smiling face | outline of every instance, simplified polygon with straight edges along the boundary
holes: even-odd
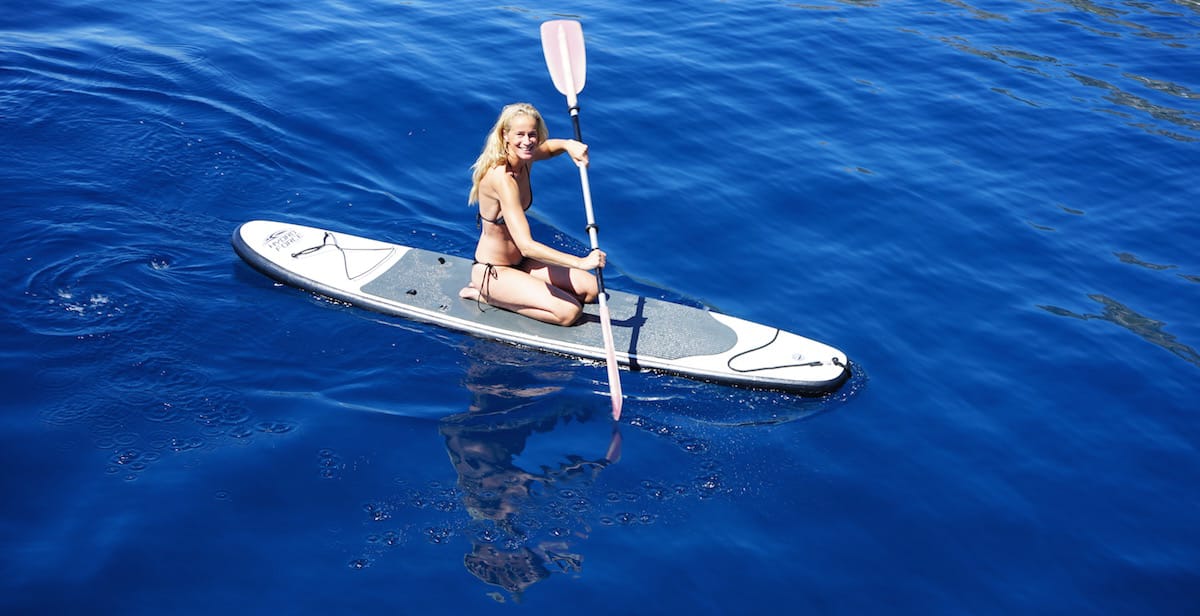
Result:
[[[504,136],[507,152],[510,160],[514,159],[519,162],[528,162],[532,160],[539,142],[538,128],[536,119],[526,114],[519,114],[513,117],[506,130]]]

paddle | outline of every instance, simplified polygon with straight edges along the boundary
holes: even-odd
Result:
[[[578,93],[582,91],[586,76],[585,47],[580,23],[572,20],[552,20],[541,24],[541,38],[546,62],[553,82],[557,90],[566,96],[570,114],[573,122],[576,140],[582,141],[577,100]],[[614,420],[619,420],[622,402],[619,368],[616,358],[609,310],[607,304],[602,271],[598,267],[596,274],[599,290],[599,311],[607,361],[607,367]],[[594,219],[587,168],[580,164],[579,169],[591,247],[594,251],[599,248],[597,228]]]

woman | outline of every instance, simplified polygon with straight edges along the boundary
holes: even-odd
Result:
[[[531,166],[535,162],[567,152],[578,165],[588,165],[587,145],[575,140],[550,139],[544,120],[534,107],[525,103],[516,103],[504,107],[473,167],[473,182],[468,203],[478,204],[477,221],[481,230],[469,284],[459,292],[461,297],[482,302],[552,324],[571,325],[582,315],[582,304],[595,301],[599,292],[596,279],[588,270],[605,267],[606,254],[597,249],[582,257],[573,256],[537,242],[532,238],[525,212],[532,204],[533,196],[530,181]]]

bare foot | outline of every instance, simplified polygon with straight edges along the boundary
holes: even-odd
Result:
[[[469,285],[463,288],[459,292],[459,297],[464,299],[478,301],[482,301],[478,289],[469,284]]]

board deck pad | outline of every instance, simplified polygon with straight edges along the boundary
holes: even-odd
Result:
[[[301,225],[259,220],[242,224],[231,238],[235,250],[249,265],[282,282],[372,310],[431,323],[476,335],[577,357],[603,360],[605,356],[597,304],[584,305],[584,315],[573,325],[563,327],[542,322],[479,302],[458,297],[459,290],[469,281],[472,262],[464,258]],[[718,382],[804,392],[819,393],[836,389],[850,374],[845,354],[822,343],[774,328],[703,309],[608,289],[608,302],[618,363],[633,369],[655,369]]]

